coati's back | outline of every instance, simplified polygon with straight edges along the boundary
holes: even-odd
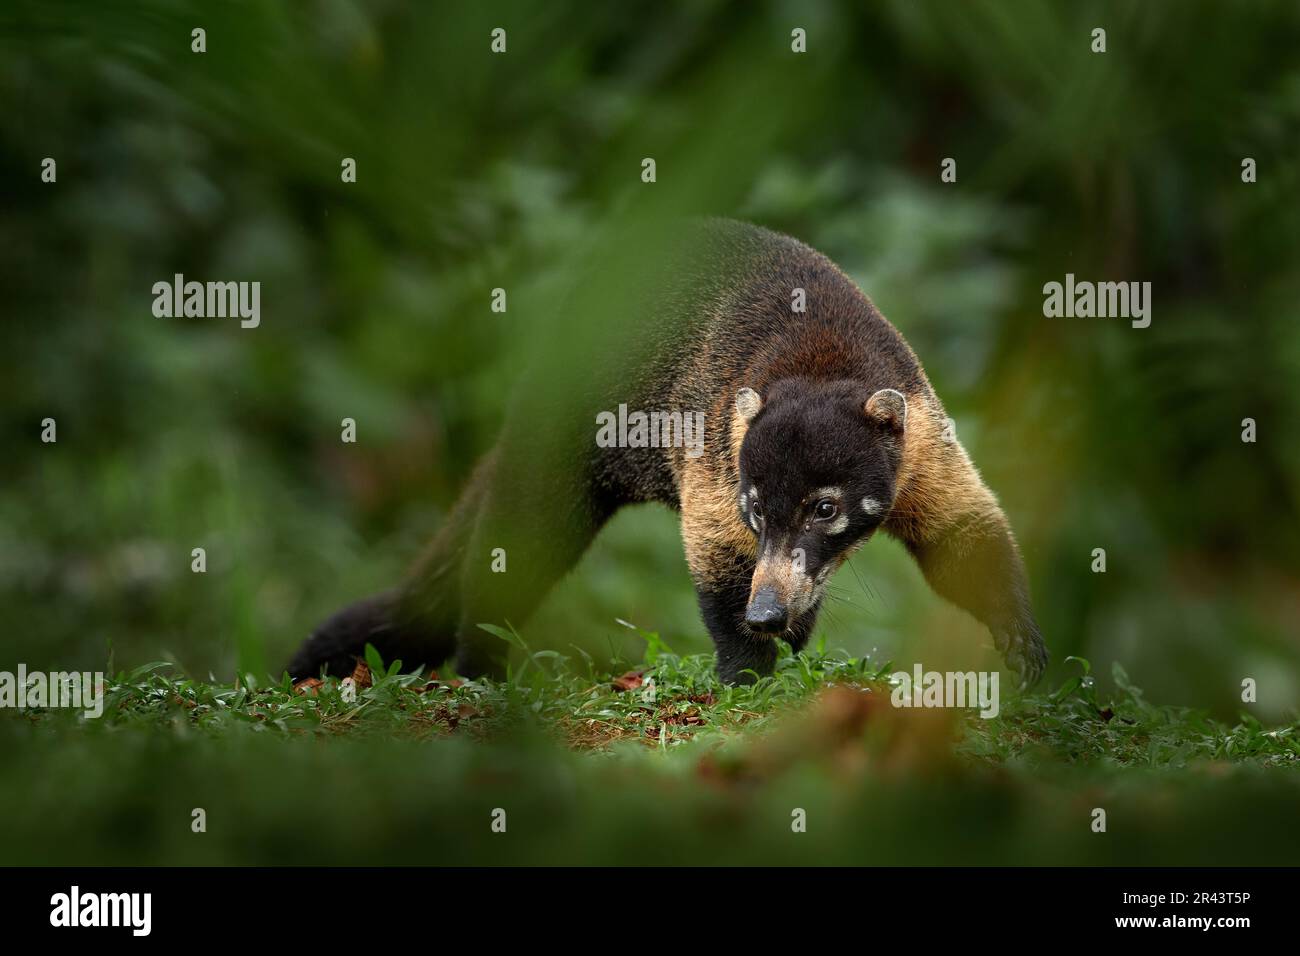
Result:
[[[831,260],[799,241],[766,229],[730,220],[712,219],[691,225],[665,269],[646,328],[639,331],[633,353],[644,361],[639,379],[617,398],[630,408],[704,414],[706,456],[722,467],[732,455],[728,438],[733,397],[741,386],[760,390],[782,378],[853,379],[871,390],[888,387],[907,392],[930,391],[923,370],[908,344],[857,287]],[[674,477],[689,449],[602,449],[592,462],[603,481],[619,484],[621,474],[635,474],[636,500],[654,499],[676,504],[679,480]]]
[[[728,404],[739,379],[748,378],[763,384],[785,378],[856,379],[868,386],[914,389],[926,381],[919,362],[906,342],[857,287],[829,258],[792,238],[756,226],[725,220],[709,220],[699,226],[697,273],[684,277],[698,305],[693,328],[692,361],[682,369],[674,395],[688,404],[721,394]]]

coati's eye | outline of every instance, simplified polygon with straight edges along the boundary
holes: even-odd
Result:
[[[820,521],[828,521],[836,517],[838,513],[838,508],[834,501],[827,499],[823,499],[817,503],[814,509],[815,518]]]
[[[763,519],[764,515],[762,508],[759,502],[756,500],[751,501],[750,508],[751,514],[756,518]]]

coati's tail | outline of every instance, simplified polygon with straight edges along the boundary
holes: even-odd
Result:
[[[461,567],[496,456],[490,453],[476,468],[465,492],[404,583],[395,589],[347,605],[323,622],[296,652],[286,669],[294,679],[316,676],[323,670],[333,676],[349,676],[364,654],[366,643],[372,644],[387,664],[400,659],[405,667],[436,666],[453,654],[456,648],[460,613],[459,591]]]
[[[323,668],[335,676],[349,675],[370,642],[387,662],[401,660],[405,668],[438,664],[456,653],[456,671],[464,677],[505,676],[508,646],[479,628],[479,623],[523,623],[557,579],[577,561],[611,510],[597,502],[586,475],[574,476],[577,443],[558,441],[545,429],[524,429],[522,435],[507,433],[497,447],[481,461],[441,530],[399,588],[350,605],[329,618],[305,643],[287,668],[294,678],[314,676]],[[571,414],[558,420],[580,421]]]
[[[386,661],[392,659],[396,641],[395,611],[399,592],[389,591],[348,605],[324,621],[299,648],[287,666],[287,671],[294,680],[316,676],[323,670],[328,674],[341,677],[351,674],[357,661],[363,657],[366,644],[373,644]]]

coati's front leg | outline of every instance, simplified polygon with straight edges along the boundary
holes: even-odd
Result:
[[[704,622],[716,649],[718,675],[727,684],[752,683],[756,676],[766,676],[773,672],[778,654],[776,643],[770,635],[753,633],[745,627],[744,619],[755,561],[742,555],[715,553],[709,558],[711,566],[692,573]]]
[[[696,581],[697,594],[704,622],[716,649],[718,677],[726,684],[749,684],[759,677],[773,674],[779,650],[776,636],[756,632],[745,624],[746,609],[749,602],[754,561],[737,555],[732,569],[720,569],[720,576]],[[787,641],[796,653],[806,645],[816,620],[819,607],[815,606],[790,624],[780,638]]]
[[[754,539],[738,520],[732,500],[716,477],[717,466],[709,467],[703,460],[687,461],[680,477],[681,530],[685,555],[695,588],[702,616],[717,653],[717,672],[725,684],[753,683],[755,674],[762,676],[773,673],[778,652],[773,638],[746,630],[744,620],[757,555]]]
[[[1007,665],[1019,674],[1025,687],[1039,681],[1048,663],[1047,649],[1033,615],[1023,563],[1007,519],[960,444],[945,434],[929,402],[912,400],[918,413],[909,415],[906,460],[908,464],[885,529],[901,540],[916,560],[929,584],[937,593],[974,616],[988,628]]]
[[[905,542],[932,588],[943,597],[970,613],[988,627],[996,647],[1009,667],[1020,675],[1024,686],[1032,686],[1040,679],[1048,661],[1047,650],[1029,604],[1023,566],[1009,529],[999,510],[997,518],[988,513],[967,515],[927,540]]]

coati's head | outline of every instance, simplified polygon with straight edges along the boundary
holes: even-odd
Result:
[[[890,388],[872,392],[853,381],[819,382],[787,378],[772,385],[763,397],[751,388],[740,388],[735,400],[736,413],[747,428],[739,450],[739,507],[742,520],[758,538],[758,556],[745,617],[746,624],[755,631],[779,634],[817,603],[831,574],[882,524],[893,502],[908,408],[903,394]]]

